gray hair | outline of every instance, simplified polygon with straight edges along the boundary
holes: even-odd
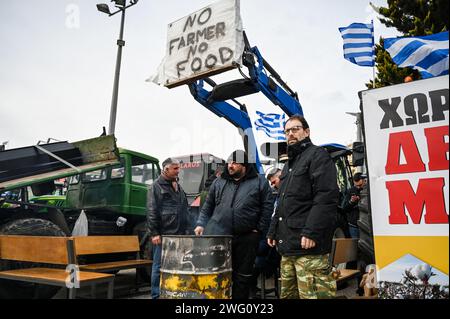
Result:
[[[270,179],[279,173],[281,173],[281,169],[279,168],[273,168],[268,172],[267,176],[267,180],[271,181],[270,180]]]
[[[179,165],[180,163],[180,161],[176,159],[172,158],[168,158],[162,162],[162,168],[163,170],[167,167],[171,165]]]

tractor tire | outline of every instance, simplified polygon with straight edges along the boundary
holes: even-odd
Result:
[[[366,265],[374,264],[375,260],[374,255],[374,248],[373,235],[372,218],[369,203],[369,197],[368,188],[366,187],[360,192],[360,200],[358,204],[359,212],[360,212],[359,217],[358,224],[360,232],[360,239],[358,245],[359,247],[360,257],[359,259]]]
[[[138,235],[139,240],[140,244],[140,255],[139,253],[141,259],[145,259],[152,260],[153,256],[152,249],[152,245],[150,237],[147,237],[143,242],[143,240],[146,235],[146,231],[147,227],[145,221],[135,226],[133,230],[133,235]],[[138,268],[139,275],[142,280],[149,283],[151,282],[151,267],[147,268]]]
[[[18,219],[11,221],[0,227],[0,235],[20,235],[43,236],[52,236],[63,237],[67,235],[56,225],[48,220],[33,218],[28,218],[24,219]],[[60,288],[51,286],[7,280],[0,280],[0,299],[48,299],[54,296]],[[46,267],[53,267],[55,266],[45,264],[24,262],[0,261],[0,270],[6,270],[45,266]]]

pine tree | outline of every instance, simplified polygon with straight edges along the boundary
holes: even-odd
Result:
[[[449,20],[448,18],[449,0],[388,0],[388,7],[379,7],[379,13],[385,17],[379,20],[388,27],[394,27],[405,36],[422,36],[441,32],[449,29]],[[383,45],[384,39],[380,37],[380,44],[376,46],[375,52],[376,56],[377,70],[376,87],[382,87],[399,83],[403,83],[406,77],[410,76],[413,80],[420,79],[420,72],[411,68],[399,68],[392,60],[388,52],[384,50]],[[373,80],[365,85],[369,88],[373,88]]]

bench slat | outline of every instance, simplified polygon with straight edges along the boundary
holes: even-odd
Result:
[[[0,278],[33,282],[34,281],[38,282],[45,281],[51,282],[64,286],[69,274],[65,269],[39,268],[29,268],[23,269],[0,271]],[[82,283],[101,280],[114,277],[114,275],[108,274],[89,272],[81,271],[78,272],[79,276],[79,282]]]
[[[351,278],[357,276],[360,272],[359,270],[347,269],[339,269],[340,273],[339,277],[336,280],[337,282],[350,279]]]
[[[77,256],[82,255],[103,254],[110,253],[137,252],[140,250],[138,238],[137,236],[82,236],[80,237],[74,237],[75,251]]]
[[[151,260],[130,260],[128,261],[124,261],[110,262],[94,264],[85,265],[81,265],[78,267],[82,270],[93,271],[106,271],[111,270],[128,269],[132,268],[149,266],[153,263],[152,262]]]
[[[67,245],[68,237],[29,236],[1,235],[0,238],[0,258],[8,260],[32,262],[53,264],[62,265],[67,265],[69,261],[67,250]]]

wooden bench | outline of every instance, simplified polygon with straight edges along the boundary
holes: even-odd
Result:
[[[139,259],[140,248],[139,243],[138,236],[84,236],[80,237],[73,237],[74,242],[75,254],[79,261],[79,256],[85,256],[102,254],[121,253],[136,253],[136,259],[130,260],[123,260],[91,264],[79,264],[80,269],[85,271],[104,272],[118,271],[128,269],[136,269],[136,284],[138,284],[139,277],[137,269],[151,266],[152,262],[151,260]]]
[[[332,266],[336,266],[340,264],[345,264],[353,261],[357,261],[358,257],[358,239],[350,238],[333,238],[332,248],[330,256],[330,262]],[[360,270],[341,268],[337,270],[339,270],[339,275],[336,281],[338,288],[344,282],[357,277],[360,273]]]
[[[113,299],[114,279],[115,275],[84,271],[79,271],[76,267],[75,261],[74,244],[73,239],[69,237],[25,236],[20,236],[12,235],[10,236],[0,235],[0,259],[12,261],[39,263],[54,265],[65,268],[36,267],[34,268],[25,268],[0,271],[0,279],[14,280],[40,284],[64,287],[68,289],[70,299],[76,298],[76,289],[86,286],[94,286],[101,283],[108,283],[108,299]],[[73,267],[66,267],[69,265]]]

